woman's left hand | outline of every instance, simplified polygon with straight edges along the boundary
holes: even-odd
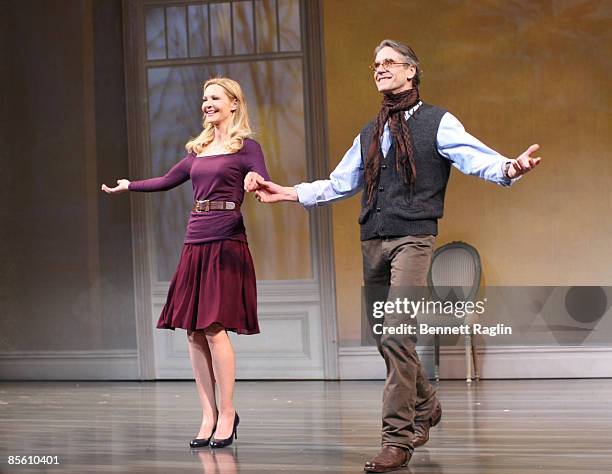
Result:
[[[256,172],[252,171],[245,176],[244,183],[244,188],[247,192],[251,192],[256,191],[259,187],[257,180],[264,181],[263,177]]]

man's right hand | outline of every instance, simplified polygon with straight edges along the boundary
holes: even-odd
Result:
[[[271,181],[267,181],[260,177],[256,180],[258,186],[255,192],[256,197],[260,202],[267,203],[272,203],[286,201],[298,201],[297,193],[294,187],[283,187]]]

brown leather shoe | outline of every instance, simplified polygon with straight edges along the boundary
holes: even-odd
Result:
[[[399,447],[384,445],[377,455],[370,461],[365,462],[364,471],[378,473],[387,472],[396,470],[406,466],[411,458],[411,453],[407,450]]]
[[[430,418],[425,420],[417,421],[414,423],[415,435],[413,438],[413,444],[414,448],[424,445],[428,441],[430,428],[436,426],[440,422],[442,414],[442,410],[439,401],[436,401],[436,405]]]

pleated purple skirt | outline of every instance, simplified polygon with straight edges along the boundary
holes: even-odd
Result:
[[[252,259],[247,242],[227,239],[194,244],[184,244],[179,263],[170,285],[167,300],[157,325],[158,328],[170,329],[181,328],[188,330],[198,330],[205,329],[215,323],[221,324],[227,330],[234,331],[239,334],[256,334],[260,332],[257,317],[256,278]]]

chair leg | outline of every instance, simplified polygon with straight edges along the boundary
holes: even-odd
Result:
[[[471,339],[471,334],[467,334],[465,337],[465,346],[466,368],[466,382],[471,384],[472,378],[471,379],[472,372],[471,368],[472,358],[471,350],[472,346]]]
[[[478,359],[477,348],[474,342],[474,338],[472,336],[471,339],[471,348],[473,360],[474,373],[475,381],[479,381]]]
[[[440,339],[439,335],[435,335],[434,338],[434,373],[436,382],[439,382],[440,378],[440,373],[439,369],[440,365]]]

